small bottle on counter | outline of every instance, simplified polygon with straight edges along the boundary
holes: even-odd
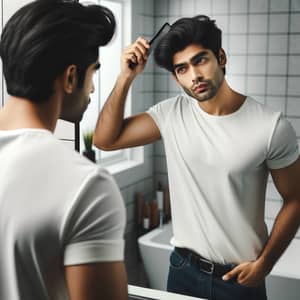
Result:
[[[158,209],[163,211],[163,207],[164,195],[162,185],[160,181],[158,184],[158,188],[156,192],[156,197],[158,205]]]
[[[158,205],[159,219],[159,227],[162,227],[164,218],[164,206],[163,208],[164,202],[164,195],[162,185],[160,181],[158,184],[158,188],[156,192],[156,197]]]
[[[145,232],[149,231],[150,227],[150,216],[151,212],[150,210],[150,206],[148,202],[145,202],[144,204],[143,221],[143,228],[144,232]]]

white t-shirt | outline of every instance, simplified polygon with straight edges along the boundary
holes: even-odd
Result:
[[[100,169],[85,158],[68,148],[60,141],[55,138],[50,131],[37,129],[23,129],[10,131],[0,131],[0,238],[1,242],[0,253],[0,299],[7,300],[30,300],[47,299],[64,300],[68,299],[63,266],[90,263],[113,261],[122,261],[124,256],[124,248],[125,208],[118,187],[110,175],[105,171]]]
[[[211,115],[202,110],[195,99],[186,95],[181,95],[161,102],[150,108],[148,112],[159,128],[164,142],[167,162],[171,201],[174,235],[171,242],[174,246],[188,248],[213,261],[221,263],[237,263],[250,260],[255,260],[265,244],[268,236],[267,229],[264,219],[265,196],[268,170],[286,167],[295,161],[299,155],[296,135],[290,124],[281,117],[281,113],[273,111],[249,97],[238,110],[231,114],[220,116]]]

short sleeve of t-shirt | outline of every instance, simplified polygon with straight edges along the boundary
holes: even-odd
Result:
[[[122,198],[118,188],[112,177],[106,172],[102,170],[88,177],[80,189],[77,199],[69,213],[64,231],[65,243],[64,264],[69,265],[98,262],[111,261],[122,261],[124,258],[124,244],[125,210]]]
[[[172,108],[172,104],[173,104],[175,100],[174,98],[170,98],[170,99],[165,100],[149,108],[146,112],[147,113],[152,117],[159,129],[161,133],[162,135],[169,116],[169,114]]]
[[[291,164],[296,161],[299,156],[299,152],[296,134],[293,128],[289,122],[281,116],[280,116],[277,122],[271,139],[269,145],[269,149],[267,159],[267,166],[271,169],[277,169],[289,166]]]

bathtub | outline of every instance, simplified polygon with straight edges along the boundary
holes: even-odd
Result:
[[[169,243],[172,236],[172,224],[168,223],[161,228],[157,228],[142,236],[138,239],[138,243],[141,255],[150,286],[150,288],[161,290],[166,290],[169,262],[170,255],[174,247]],[[300,239],[294,239],[286,251],[277,263],[266,280],[266,285],[268,297],[268,300],[300,300]]]

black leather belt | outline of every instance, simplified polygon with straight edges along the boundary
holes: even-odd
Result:
[[[179,253],[182,257],[187,258],[189,255],[191,264],[195,266],[201,270],[202,271],[208,274],[212,274],[216,276],[221,277],[228,272],[233,269],[233,265],[230,264],[226,265],[215,263],[203,257],[188,249],[175,247],[175,251]]]

